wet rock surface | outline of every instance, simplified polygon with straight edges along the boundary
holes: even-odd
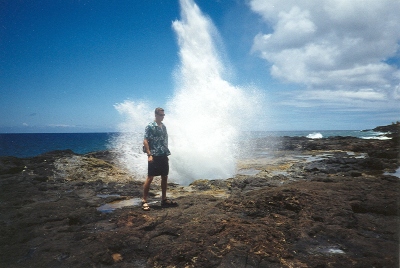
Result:
[[[303,138],[260,139],[254,142],[256,148],[272,153],[267,157],[249,157],[238,162],[239,173],[235,177],[224,180],[199,180],[186,187],[169,183],[169,194],[179,203],[179,207],[161,208],[159,200],[159,182],[154,181],[151,190],[151,211],[145,212],[138,205],[125,206],[105,212],[98,209],[105,204],[141,197],[142,183],[114,164],[111,152],[99,152],[79,156],[70,151],[59,151],[25,159],[10,157],[0,157],[0,267],[266,267],[399,267],[399,197],[400,179],[392,175],[399,167],[399,147],[398,136],[394,135],[391,140],[366,140],[348,137],[337,137],[315,140]]]

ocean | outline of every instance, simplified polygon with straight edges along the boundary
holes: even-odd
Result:
[[[11,156],[23,158],[32,157],[51,151],[58,150],[64,150],[69,149],[78,154],[85,154],[90,152],[107,150],[112,149],[113,140],[120,134],[116,132],[114,133],[36,133],[0,134],[0,156]],[[292,137],[299,136],[311,138],[325,138],[333,136],[349,136],[368,139],[374,138],[383,139],[382,133],[370,131],[348,130],[341,130],[327,131],[261,131],[247,132],[245,137],[255,138],[270,137],[288,136]]]
[[[119,133],[27,133],[19,133],[17,134],[0,134],[0,156],[13,156],[23,158],[36,156],[50,151],[71,149],[74,153],[83,154],[95,151],[100,151],[110,149],[111,139]]]

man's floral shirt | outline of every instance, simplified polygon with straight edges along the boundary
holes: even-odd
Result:
[[[161,125],[161,127],[158,127],[157,123],[153,121],[146,126],[145,131],[144,139],[147,139],[148,142],[151,155],[156,156],[166,155],[170,155],[171,154],[168,148],[168,137],[167,130],[164,124]]]

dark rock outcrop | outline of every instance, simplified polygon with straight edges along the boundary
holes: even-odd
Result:
[[[169,183],[170,191],[180,206],[172,208],[161,208],[158,199],[159,185],[153,183],[151,190],[151,211],[145,212],[136,204],[124,206],[109,213],[100,211],[99,206],[140,198],[142,184],[115,164],[111,153],[105,152],[77,155],[70,151],[57,151],[26,159],[0,157],[0,267],[292,267],[396,267],[399,262],[399,201],[400,179],[390,174],[399,168],[399,145],[397,140],[366,140],[348,137],[335,137],[317,140],[285,137],[281,139],[259,139],[254,143],[270,146],[277,154],[275,163],[254,161],[246,166],[261,170],[257,175],[239,175],[226,180],[198,180],[187,187]]]

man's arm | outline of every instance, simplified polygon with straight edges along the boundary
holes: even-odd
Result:
[[[145,148],[145,150],[148,156],[150,162],[152,159],[152,157],[151,152],[149,146],[148,140],[146,139],[144,139],[143,144]]]

